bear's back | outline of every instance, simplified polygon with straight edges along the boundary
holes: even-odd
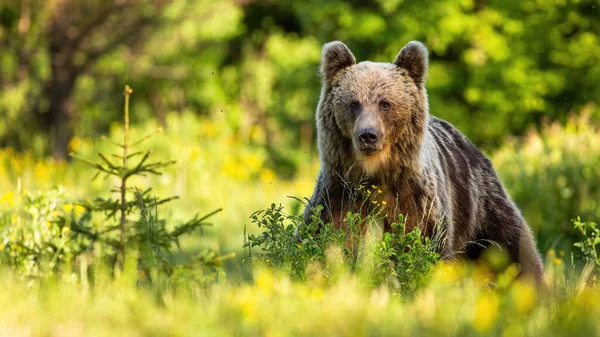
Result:
[[[490,194],[503,193],[503,189],[499,182],[491,161],[453,125],[446,121],[432,116],[429,121],[428,131],[430,139],[435,150],[431,155],[436,154],[440,170],[439,174],[443,175],[445,183],[444,187],[449,197],[447,206],[453,222],[458,227],[469,228],[467,232],[457,231],[464,233],[466,237],[476,234],[470,231],[477,231],[480,223],[484,220],[487,206]]]
[[[429,121],[428,130],[435,141],[438,148],[443,151],[444,157],[456,159],[455,165],[450,165],[449,169],[459,168],[468,165],[483,168],[488,168],[491,163],[489,159],[465,136],[455,127],[450,123],[437,117],[430,116]]]

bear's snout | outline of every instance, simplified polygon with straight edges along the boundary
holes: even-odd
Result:
[[[366,155],[370,155],[375,153],[382,149],[382,145],[381,138],[378,131],[374,127],[370,127],[359,130],[356,136],[357,140],[357,149],[362,153]]]
[[[368,145],[372,145],[376,143],[379,137],[378,136],[377,131],[373,128],[369,128],[359,132],[359,142],[364,143]]]

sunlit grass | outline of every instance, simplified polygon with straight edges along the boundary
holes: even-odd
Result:
[[[182,116],[172,115],[168,118],[164,133],[149,140],[147,147],[153,151],[155,157],[167,160],[177,160],[176,164],[166,169],[161,176],[132,179],[134,185],[141,189],[152,187],[155,194],[165,196],[176,195],[181,197],[168,208],[160,211],[174,222],[222,207],[224,211],[211,218],[214,228],[207,230],[207,239],[193,237],[183,241],[183,248],[194,249],[200,240],[213,246],[216,250],[239,251],[243,242],[243,229],[251,214],[275,201],[298,211],[301,204],[287,196],[310,196],[319,167],[317,158],[306,158],[298,169],[294,180],[279,178],[274,169],[268,166],[264,148],[249,145],[230,130],[220,130],[213,122],[199,119],[189,113]],[[46,190],[56,186],[64,186],[67,191],[67,198],[74,202],[86,196],[93,195],[106,196],[111,186],[119,183],[113,179],[105,180],[102,176],[90,182],[95,172],[84,163],[76,161],[70,162],[36,158],[28,153],[16,153],[12,148],[0,149],[0,185],[7,188],[0,191],[0,208],[13,206],[19,195],[29,190]],[[94,158],[98,152],[111,153],[116,149],[107,139],[122,139],[122,130],[116,122],[111,129],[112,134],[97,140],[75,137],[70,143],[70,150],[83,157]],[[134,140],[154,131],[159,127],[153,122],[132,129],[132,136]]]
[[[440,264],[434,271],[433,279],[414,299],[407,301],[385,287],[373,288],[365,285],[358,276],[341,270],[335,281],[325,284],[311,281],[295,282],[271,269],[255,269],[254,281],[237,285],[226,283],[216,284],[208,290],[200,288],[173,288],[158,302],[149,289],[137,286],[135,273],[128,269],[115,281],[99,280],[92,286],[67,273],[59,279],[25,283],[6,274],[0,280],[0,286],[11,291],[0,293],[0,334],[7,336],[186,336],[192,335],[213,336],[373,336],[456,335],[525,336],[584,335],[600,328],[597,318],[600,307],[600,295],[595,287],[585,288],[580,292],[557,274],[553,283],[541,288],[525,280],[515,280],[515,273],[510,268],[493,283],[479,276],[486,273],[483,266],[470,266],[460,263]]]

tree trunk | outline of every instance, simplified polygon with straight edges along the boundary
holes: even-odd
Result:
[[[44,124],[42,127],[45,128],[49,138],[49,147],[55,159],[66,159],[68,155],[68,144],[73,135],[72,122],[75,119],[72,99],[72,95],[74,84],[74,80],[69,79],[63,82],[53,71],[52,77],[46,85],[45,94],[48,100],[48,105],[44,112],[42,120]],[[62,68],[59,72],[66,72]]]
[[[72,98],[75,82],[80,73],[73,61],[74,47],[67,37],[68,20],[62,17],[63,12],[59,11],[52,17],[49,32],[49,52],[51,71],[50,77],[44,85],[44,96],[47,100],[47,106],[41,111],[40,120],[43,124],[41,126],[47,133],[50,151],[56,159],[66,159],[68,155],[68,144],[73,134],[72,125],[75,117],[75,113]]]

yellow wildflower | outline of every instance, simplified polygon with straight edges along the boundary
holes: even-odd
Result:
[[[518,312],[523,313],[527,313],[531,311],[535,305],[536,301],[536,292],[534,286],[529,282],[523,281],[519,281],[514,283],[513,287],[511,289],[511,293],[514,304]]]
[[[35,173],[38,178],[43,181],[47,181],[49,179],[50,175],[50,169],[48,165],[47,165],[42,162],[38,162],[35,166]]]
[[[499,302],[498,295],[493,292],[485,292],[478,298],[476,306],[475,312],[472,323],[473,327],[479,332],[486,332],[490,330],[493,326],[498,316],[498,310]]]
[[[8,204],[8,205],[12,207],[15,205],[14,194],[13,192],[9,190],[9,191],[6,192],[2,198],[0,198],[0,202],[3,202]]]
[[[80,205],[75,205],[75,212],[78,214],[80,214],[86,211],[86,208],[84,206]]]
[[[246,181],[250,179],[250,173],[248,169],[241,164],[235,161],[233,157],[230,157],[225,159],[223,166],[223,172],[230,176],[239,180]]]
[[[75,152],[80,148],[81,144],[81,140],[78,137],[74,137],[69,141],[68,146],[69,151],[74,152]]]
[[[255,153],[247,153],[242,156],[242,163],[252,172],[259,172],[263,165],[263,162],[259,156]]]
[[[269,293],[273,292],[274,288],[274,278],[271,272],[268,271],[264,269],[258,272],[255,281],[256,287],[261,290],[265,292]]]
[[[457,262],[445,262],[440,264],[435,268],[434,273],[434,279],[447,284],[454,284],[459,281],[464,274],[464,266]]]
[[[382,201],[382,205],[387,205],[387,202],[386,201]]]
[[[477,284],[482,285],[489,283],[492,277],[492,274],[489,269],[485,265],[481,264],[476,266],[473,270],[471,277]]]
[[[243,317],[248,320],[251,321],[255,320],[257,315],[257,306],[256,302],[255,293],[249,288],[243,288],[240,292],[238,298],[239,303],[242,314]]]
[[[274,171],[272,169],[268,168],[265,168],[261,170],[259,176],[260,181],[264,183],[270,183],[274,181],[276,177],[276,175]]]
[[[200,151],[196,148],[192,148],[190,151],[190,160],[194,160],[198,158],[200,154]]]
[[[73,209],[73,205],[69,204],[64,204],[63,207],[64,211],[69,212],[71,212]]]

